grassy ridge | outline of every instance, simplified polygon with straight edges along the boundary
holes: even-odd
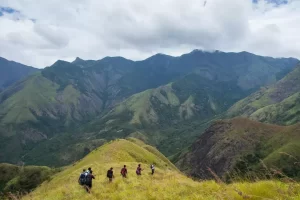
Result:
[[[218,121],[209,127],[190,148],[189,150],[177,158],[177,166],[191,175],[200,178],[208,178],[213,177],[206,172],[208,167],[215,171],[217,175],[221,177],[225,180],[235,179],[238,177],[242,179],[246,179],[269,178],[273,176],[281,178],[287,176],[300,181],[300,166],[299,162],[300,158],[300,137],[299,130],[300,124],[285,127],[276,125],[266,124],[244,118],[233,118],[235,119]],[[275,171],[283,173],[283,175],[274,175]]]
[[[86,157],[80,161],[54,176],[51,181],[45,182],[33,192],[22,199],[27,200],[57,200],[66,199],[79,200],[90,199],[94,200],[99,199],[178,199],[209,199],[213,200],[218,199],[268,199],[293,199],[300,197],[299,184],[291,183],[284,183],[277,181],[261,181],[254,183],[237,183],[228,185],[220,183],[219,184],[214,181],[206,181],[200,182],[194,181],[179,173],[175,167],[169,164],[163,156],[158,152],[152,153],[144,148],[144,144],[139,141],[130,139],[132,142],[125,140],[119,140],[106,144],[92,152]],[[78,177],[82,169],[91,166],[96,176],[91,193],[90,195],[77,183]],[[106,176],[106,172],[110,167],[114,167],[115,174],[115,178],[112,183],[108,183]],[[128,167],[128,178],[124,179],[119,175],[121,168],[125,163]],[[141,163],[144,170],[141,177],[135,176],[135,170],[138,163]],[[154,176],[150,175],[149,163],[156,163],[156,172]]]
[[[32,76],[28,79],[21,83],[24,86],[23,89],[16,93],[11,95],[12,96],[5,97],[5,93],[1,95],[1,97],[4,101],[1,105],[2,123],[7,124],[14,122],[17,124],[20,124],[26,121],[32,121],[36,122],[37,120],[33,113],[34,112],[39,112],[41,107],[46,106],[49,104],[56,102],[55,97],[58,86],[47,79],[42,77],[40,74],[37,74]],[[4,98],[9,98],[5,100]]]
[[[259,121],[284,125],[289,125],[294,124],[300,121],[299,115],[300,111],[300,106],[299,102],[300,94],[299,92],[300,88],[300,66],[296,68],[282,79],[274,85],[267,88],[264,88],[259,91],[240,101],[235,104],[228,110],[227,114],[229,117],[238,116],[242,116]]]

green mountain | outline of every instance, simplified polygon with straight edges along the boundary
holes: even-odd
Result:
[[[193,141],[199,133],[199,130],[203,130],[208,124],[207,122],[211,120],[228,109],[234,103],[249,93],[238,87],[235,82],[231,81],[225,82],[220,82],[207,79],[198,74],[190,74],[172,83],[154,89],[150,89],[134,95],[117,105],[107,114],[99,119],[94,120],[84,127],[80,132],[87,132],[97,138],[111,139],[129,137],[136,137],[155,146],[167,156],[174,154],[183,149]]]
[[[282,126],[265,124],[244,118],[235,118],[230,120],[218,121],[211,125],[186,152],[178,156],[175,160],[178,167],[189,175],[200,178],[213,178],[212,174],[208,173],[208,169],[212,170],[216,175],[228,181],[232,179],[238,178],[254,180],[261,178],[270,178],[283,177],[287,176],[299,180],[300,176],[299,172],[300,168],[299,162],[300,156],[300,143],[299,124],[291,126]]]
[[[271,199],[293,199],[299,196],[299,184],[290,182],[285,183],[274,180],[266,181],[258,181],[254,183],[249,183],[219,184],[214,181],[207,181],[197,182],[185,176],[179,172],[173,164],[154,148],[143,143],[135,139],[127,140],[116,140],[97,148],[81,160],[67,167],[59,173],[51,177],[49,181],[46,181],[32,192],[21,199],[28,200],[54,200],[73,199],[71,200],[100,199],[134,199],[138,200],[151,199],[172,199],[176,200],[187,199]],[[80,172],[88,167],[92,168],[95,178],[93,181],[93,186],[89,194],[77,182]],[[106,177],[106,171],[113,167],[115,177],[110,184]],[[127,178],[121,178],[120,172],[123,165],[127,165],[128,174]],[[142,169],[142,175],[138,176],[134,173],[138,164],[141,164]],[[151,175],[150,164],[155,164],[155,175]]]
[[[106,140],[130,136],[141,137],[155,145],[168,156],[179,151],[192,141],[198,131],[206,127],[208,121],[224,111],[231,105],[251,92],[262,86],[271,84],[288,71],[292,70],[298,60],[290,58],[286,59],[277,59],[259,56],[245,52],[235,53],[214,52],[210,53],[196,50],[191,53],[176,57],[159,54],[153,56],[145,60],[136,62],[120,57],[109,57],[96,61],[77,59],[73,62],[58,61],[53,65],[17,83],[0,93],[0,162],[17,163],[21,161],[32,164],[67,164],[84,155]],[[91,140],[93,145],[88,146]],[[61,161],[57,162],[53,157]],[[195,123],[190,122],[197,119]],[[190,131],[194,127],[195,131]],[[68,153],[71,148],[72,153]]]
[[[38,69],[31,67],[15,62],[6,60],[6,59],[0,57],[0,93],[5,88],[22,79],[33,73],[38,71]]]
[[[40,142],[51,138],[56,134],[62,132],[70,127],[76,127],[80,123],[84,123],[98,115],[120,98],[117,93],[119,89],[115,82],[131,67],[118,70],[119,66],[111,65],[106,65],[102,66],[101,62],[97,63],[94,67],[90,67],[86,70],[76,65],[63,61],[57,61],[54,65],[43,70],[39,73],[33,75],[23,81],[17,83],[0,94],[0,137],[1,147],[0,160],[14,163],[20,160],[21,153],[30,149]]]
[[[296,123],[300,121],[300,100],[300,68],[299,66],[296,68],[282,79],[274,85],[264,88],[254,93],[248,97],[238,102],[230,108],[227,114],[230,117],[237,116],[241,116],[248,117],[251,119],[263,122],[274,123],[272,124],[290,125]]]

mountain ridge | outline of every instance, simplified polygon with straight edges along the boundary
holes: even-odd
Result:
[[[299,122],[300,118],[297,117],[297,113],[299,112],[299,104],[297,99],[299,99],[300,82],[298,77],[300,76],[300,66],[298,65],[293,71],[288,74],[274,85],[264,88],[244,99],[243,99],[235,104],[228,110],[227,115],[229,117],[240,116],[249,117],[250,119],[257,120],[262,122],[275,123],[283,125],[290,125]]]
[[[7,59],[0,57],[0,93],[5,89],[16,82],[35,72],[39,71],[39,69],[16,62],[7,60]]]
[[[36,189],[31,193],[23,197],[24,200],[29,199],[33,200],[38,199],[43,199],[47,200],[54,199],[58,200],[67,198],[76,200],[79,199],[173,199],[217,199],[221,198],[230,199],[244,199],[246,195],[249,198],[256,198],[259,196],[264,198],[283,197],[293,197],[299,195],[299,185],[292,183],[284,183],[276,181],[259,181],[255,183],[236,183],[231,185],[219,184],[214,181],[208,181],[198,182],[188,178],[176,170],[176,168],[169,164],[162,154],[149,151],[142,142],[135,139],[127,140],[115,140],[96,149],[84,158],[71,166],[69,166]],[[88,194],[83,187],[79,186],[76,181],[83,168],[87,168],[91,167],[95,176],[90,194]],[[106,171],[113,167],[115,177],[110,184],[106,177]],[[127,178],[123,178],[118,174],[125,163],[128,171]],[[142,169],[142,175],[138,176],[134,173],[138,164],[141,164]],[[154,164],[156,166],[154,175],[151,175],[150,164]],[[262,192],[267,188],[269,192]]]
[[[135,62],[118,57],[108,57],[95,62],[84,62],[79,65],[64,61],[58,61],[51,66],[44,69],[39,73],[17,83],[0,94],[0,135],[3,151],[0,155],[0,161],[11,162],[27,161],[21,159],[35,148],[45,141],[51,143],[50,139],[57,135],[62,135],[76,132],[76,134],[70,134],[72,138],[76,138],[80,135],[90,134],[101,140],[108,139],[102,137],[115,138],[123,134],[127,136],[125,132],[121,133],[116,125],[112,134],[96,134],[100,130],[86,128],[79,130],[84,132],[78,133],[77,129],[86,125],[92,120],[100,118],[122,101],[134,94],[182,80],[176,87],[180,90],[181,100],[181,113],[187,117],[174,117],[174,120],[185,121],[184,118],[190,118],[197,117],[193,110],[198,109],[194,104],[203,105],[203,109],[211,117],[215,109],[227,107],[218,102],[227,97],[218,89],[219,85],[226,87],[226,91],[231,94],[236,90],[236,97],[231,101],[230,105],[259,87],[276,81],[276,75],[284,70],[288,71],[292,69],[297,60],[291,59],[275,59],[235,53],[205,53],[197,51],[189,54],[185,54],[180,57],[157,56],[153,59]],[[204,86],[206,82],[211,84],[201,88],[206,95],[210,92],[207,88],[211,89],[212,94],[199,98],[189,97],[194,91],[201,96],[201,91],[197,90],[197,83]],[[154,99],[150,103],[158,108],[161,104],[161,109],[167,111],[168,105]],[[156,138],[168,138],[164,135],[172,132],[168,130],[164,133],[156,132]],[[182,133],[182,128],[178,126],[174,134]],[[14,144],[16,150],[12,152],[9,144]],[[196,77],[191,81],[187,81],[186,76]],[[124,130],[130,131],[135,130],[130,127]],[[159,117],[167,120],[167,115]],[[195,125],[198,131],[202,127]],[[163,112],[169,115],[170,112]],[[147,132],[147,129],[141,131]]]
[[[229,180],[233,177],[255,180],[257,178],[267,179],[269,174],[278,171],[286,176],[299,180],[298,174],[300,167],[297,163],[300,158],[299,155],[300,150],[299,141],[300,140],[299,129],[300,124],[289,126],[280,126],[253,121],[246,118],[235,118],[227,120],[221,120],[214,123],[195,141],[188,151],[177,157],[176,164],[179,168],[194,177],[205,179],[214,177],[208,173],[208,167],[224,180]],[[275,178],[276,174],[269,176]],[[192,168],[188,166],[193,166]]]

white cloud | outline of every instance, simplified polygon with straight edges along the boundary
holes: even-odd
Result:
[[[188,52],[196,48],[207,50],[216,49],[226,51],[248,51],[263,55],[279,57],[295,57],[300,58],[300,26],[300,2],[295,0],[279,6],[262,0],[255,4],[250,0],[152,0],[147,2],[138,0],[53,0],[49,1],[31,0],[0,0],[0,6],[12,8],[20,12],[6,13],[0,17],[0,56],[26,64],[38,67],[43,67],[50,65],[58,59],[71,60],[78,56],[85,59],[99,59],[105,56],[122,56],[132,59],[143,59],[155,53],[161,52],[166,54],[177,55]]]

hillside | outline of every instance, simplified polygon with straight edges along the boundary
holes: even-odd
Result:
[[[31,67],[15,62],[6,60],[6,59],[0,57],[0,92],[9,86],[18,81],[24,78],[33,73],[38,71],[38,69]]]
[[[275,124],[288,125],[294,124],[300,121],[299,113],[300,111],[300,106],[299,102],[300,94],[300,66],[299,66],[291,72],[278,82],[274,85],[263,89],[238,102],[230,108],[227,115],[230,117],[237,116],[241,116],[248,117],[251,119]]]
[[[38,166],[18,166],[9,164],[1,163],[0,164],[0,199],[9,192],[16,193],[24,193],[29,192],[33,189],[40,185],[40,184],[46,180],[49,180],[51,176],[57,172],[59,171],[57,170],[46,167]]]
[[[52,66],[47,68],[36,74],[29,77],[23,81],[17,83],[0,94],[0,140],[3,145],[1,147],[0,160],[13,163],[20,161],[20,157],[40,143],[53,137],[55,134],[63,132],[70,127],[74,128],[81,123],[84,123],[97,116],[112,103],[115,92],[114,86],[115,82],[124,71],[116,69],[120,66],[110,65],[102,66],[101,62],[97,62],[94,67],[90,67],[87,71],[78,66],[64,61],[58,61]],[[124,70],[131,70],[129,67]],[[15,151],[10,151],[11,147]]]
[[[162,86],[155,89],[150,89],[134,95],[119,104],[103,117],[99,119],[94,120],[83,128],[81,132],[85,132],[94,133],[95,137],[108,139],[123,138],[130,136],[139,138],[146,142],[156,146],[165,155],[169,156],[174,154],[186,147],[194,141],[199,132],[207,127],[209,121],[215,118],[222,113],[235,102],[248,94],[240,88],[236,86],[235,82],[220,82],[214,81],[201,77],[201,75],[195,73],[190,74],[167,85]]]
[[[211,178],[212,176],[207,173],[210,167],[216,174],[224,179],[231,180],[230,175],[246,178],[256,179],[256,177],[265,178],[269,178],[273,176],[276,171],[298,180],[300,179],[299,173],[300,169],[299,161],[300,159],[300,123],[293,126],[280,126],[261,123],[244,118],[237,118],[230,120],[225,120],[216,122],[207,129],[189,149],[188,151],[177,158],[176,165],[182,170],[192,176],[200,178]]]
[[[92,199],[178,199],[255,199],[265,198],[278,199],[291,199],[299,195],[299,185],[294,183],[284,183],[277,181],[262,181],[254,183],[238,183],[227,185],[223,184],[219,184],[213,181],[196,182],[179,173],[175,167],[160,153],[147,150],[142,142],[135,140],[131,141],[125,140],[118,140],[107,144],[93,151],[89,155],[63,171],[53,176],[50,181],[44,183],[34,191],[22,199],[26,200],[28,199],[33,200],[37,199],[50,200],[71,199],[75,200]],[[83,168],[87,168],[91,166],[96,177],[93,183],[93,187],[90,195],[77,183],[78,177]],[[112,183],[108,183],[106,176],[106,172],[110,167],[114,167],[115,178]],[[126,164],[129,172],[127,179],[122,179],[119,172],[124,164]],[[135,169],[138,163],[141,163],[144,170],[141,177],[135,176]],[[150,175],[149,163],[156,163],[156,172],[154,176]]]
[[[151,132],[150,143],[157,146],[168,155],[175,153],[183,148],[182,137],[174,142],[166,140],[172,132],[173,136],[181,134],[186,142],[190,142],[194,133],[184,127],[197,126],[197,131],[204,128],[203,124],[235,102],[261,86],[275,82],[282,74],[292,69],[298,60],[290,58],[284,59],[277,59],[259,56],[245,52],[237,53],[211,52],[196,51],[177,57],[158,54],[145,60],[136,62],[120,57],[106,57],[97,61],[77,59],[73,62],[58,61],[52,65],[22,81],[17,83],[0,93],[0,154],[0,162],[17,163],[21,161],[27,163],[44,165],[46,160],[51,161],[52,159],[43,158],[44,155],[34,156],[40,152],[50,155],[44,147],[48,147],[51,143],[50,152],[56,151],[61,145],[66,153],[66,143],[74,147],[82,143],[82,137],[95,139],[101,141],[128,135],[135,132],[148,132],[149,125]],[[155,123],[142,123],[139,129],[124,120],[126,111],[121,109],[120,115],[115,118],[124,121],[121,125],[112,123],[113,127],[108,127],[116,131],[108,132],[103,129],[102,117],[116,105],[132,95],[136,94],[147,98],[151,92],[156,90],[147,90],[171,83],[173,87],[167,86],[167,91],[177,90],[175,96],[179,102],[177,106],[159,102],[164,95],[152,95],[161,99],[153,98],[150,103],[146,101],[150,108],[154,108],[156,113],[163,113],[158,116],[154,116]],[[65,164],[73,161],[72,156],[58,152],[63,159],[55,164]],[[78,155],[82,156],[92,149],[80,148]],[[192,119],[201,120],[193,125],[189,123],[184,125],[180,124]],[[154,131],[153,126],[158,126],[165,125],[163,131]],[[137,109],[140,114],[135,113],[135,119],[146,111]],[[128,132],[117,132],[125,127],[129,127]],[[139,108],[140,99],[131,109]],[[141,117],[150,117],[147,113]],[[96,128],[90,127],[89,122]],[[135,103],[129,99],[127,102]],[[59,137],[66,139],[61,141]],[[71,143],[66,141],[76,141]],[[202,121],[205,117],[206,121]],[[183,133],[188,132],[192,134]]]

